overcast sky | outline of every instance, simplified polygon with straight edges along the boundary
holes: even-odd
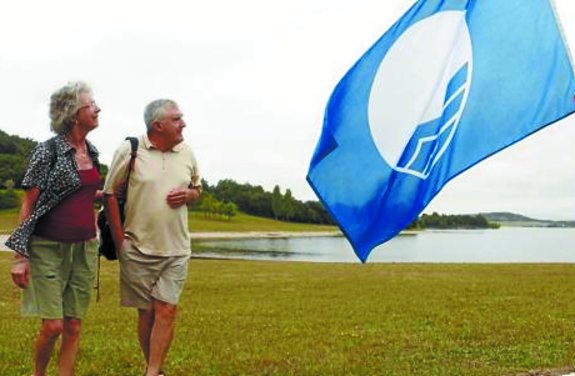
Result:
[[[279,0],[145,1],[103,0],[90,2],[53,0],[39,1],[4,2],[0,7],[0,75],[1,130],[42,141],[49,137],[48,105],[50,93],[70,80],[84,80],[93,87],[95,99],[102,109],[99,127],[88,136],[101,151],[103,163],[109,164],[114,150],[124,137],[144,133],[143,108],[149,101],[161,97],[173,98],[179,103],[188,125],[184,135],[194,149],[204,178],[212,185],[225,178],[261,186],[271,191],[276,183],[284,190],[289,187],[295,197],[302,200],[317,199],[305,180],[309,162],[320,134],[325,106],[334,87],[352,65],[414,2],[406,0]],[[575,219],[575,116],[571,116],[490,158],[451,181],[431,203],[425,212],[470,213],[493,211],[510,211],[542,219]],[[571,50],[575,51],[575,0],[555,0]]]

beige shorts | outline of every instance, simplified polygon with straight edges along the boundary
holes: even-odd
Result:
[[[67,317],[80,319],[84,318],[90,301],[97,264],[97,240],[91,240],[72,243],[64,243],[33,236],[31,242],[29,253],[30,270],[31,274],[28,287],[23,291],[22,312],[23,316],[38,316],[44,319],[60,319]]]
[[[157,300],[171,304],[177,305],[187,277],[189,255],[182,256],[164,257],[146,255],[131,245],[130,241],[126,240],[119,258],[121,267],[120,278],[120,297],[122,306],[149,309],[153,300]]]

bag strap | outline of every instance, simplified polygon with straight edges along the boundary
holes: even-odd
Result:
[[[126,139],[124,139],[129,141],[131,145],[131,150],[130,161],[128,167],[128,172],[124,187],[125,193],[124,198],[124,202],[128,201],[127,200],[129,181],[131,174],[131,173],[134,168],[135,162],[137,155],[137,150],[139,145],[139,141],[138,138],[134,137],[126,137]]]
[[[50,152],[50,170],[53,170],[54,166],[55,166],[57,157],[56,144],[55,137],[52,137],[46,141],[46,143]]]

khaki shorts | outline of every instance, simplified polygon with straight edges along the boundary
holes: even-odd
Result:
[[[28,287],[23,290],[22,311],[23,316],[38,316],[44,319],[62,319],[66,317],[84,319],[90,301],[97,264],[97,240],[93,240],[71,243],[64,243],[33,236],[29,252],[30,256],[29,262],[31,275]]]
[[[189,255],[168,257],[151,256],[142,253],[131,245],[130,241],[126,240],[119,258],[121,267],[120,278],[120,297],[122,306],[144,309],[149,309],[153,300],[159,300],[173,305],[177,305],[187,277]]]

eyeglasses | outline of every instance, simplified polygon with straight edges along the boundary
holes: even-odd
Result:
[[[90,103],[82,106],[78,108],[78,112],[83,109],[86,108],[90,108],[99,109],[99,107],[96,103],[95,101],[91,101]]]

